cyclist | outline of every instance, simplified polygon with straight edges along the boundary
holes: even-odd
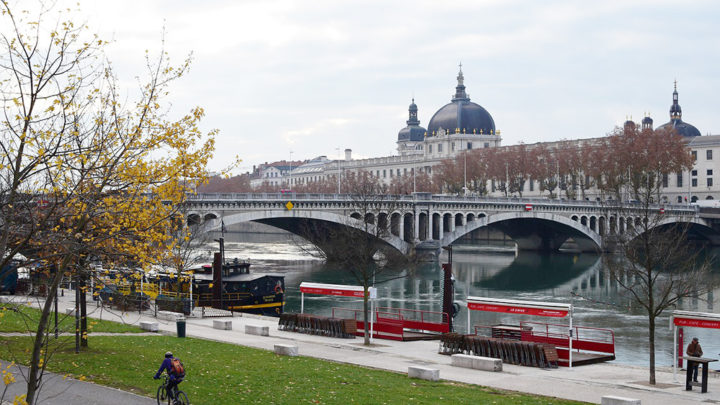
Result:
[[[161,364],[159,369],[153,378],[155,379],[159,379],[161,374],[166,370],[169,377],[167,387],[168,396],[172,399],[174,404],[177,403],[175,396],[176,387],[183,381],[184,375],[184,369],[179,372],[173,367],[173,362],[174,358],[172,352],[169,351],[165,353],[165,358]],[[180,368],[182,369],[182,365]]]

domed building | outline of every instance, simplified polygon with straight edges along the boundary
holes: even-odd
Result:
[[[465,90],[463,73],[461,68],[457,77],[458,83],[455,94],[451,101],[436,112],[431,119],[428,128],[428,136],[435,136],[445,133],[495,134],[495,124],[491,115],[481,106],[471,101]]]
[[[462,69],[460,68],[457,78],[456,92],[450,102],[438,110],[432,117],[422,139],[415,137],[421,128],[417,119],[417,107],[413,102],[410,107],[410,119],[406,128],[402,129],[398,135],[398,151],[401,156],[414,155],[423,155],[427,158],[446,158],[451,157],[463,150],[500,146],[501,139],[495,125],[493,118],[485,108],[471,101],[466,91]]]
[[[419,125],[420,123],[418,116],[418,108],[413,98],[408,110],[409,112],[409,118],[406,122],[407,126],[399,131],[397,143],[400,154],[403,155],[422,154],[422,142],[424,141],[427,130]]]
[[[677,82],[675,82],[673,96],[673,103],[670,108],[669,112],[670,114],[670,121],[657,128],[659,129],[670,130],[674,129],[678,134],[687,137],[693,137],[701,135],[700,131],[692,125],[683,121],[682,120],[682,111],[678,101]]]

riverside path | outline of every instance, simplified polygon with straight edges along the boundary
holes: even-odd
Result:
[[[502,373],[451,367],[449,356],[438,354],[438,341],[399,342],[386,340],[375,340],[373,345],[365,347],[360,339],[342,339],[280,331],[276,328],[279,319],[246,314],[237,314],[233,317],[220,318],[232,321],[232,330],[218,330],[213,328],[213,318],[187,318],[186,332],[188,337],[217,341],[269,350],[273,350],[274,344],[293,344],[298,346],[300,355],[402,373],[406,373],[409,366],[419,365],[440,370],[440,379],[475,384],[501,389],[595,403],[600,403],[603,396],[610,395],[639,399],[645,404],[659,404],[686,405],[701,403],[720,403],[720,373],[711,372],[708,393],[702,394],[697,390],[685,391],[681,373],[675,381],[670,367],[657,367],[657,386],[648,386],[648,368],[610,363],[583,366],[570,369],[564,368],[550,370],[504,364]],[[175,335],[176,325],[172,322],[156,319],[148,312],[121,314],[125,322],[137,325],[141,320],[159,322],[160,333]],[[263,337],[244,333],[245,325],[269,326],[271,336]],[[106,310],[93,312],[89,307],[89,317],[117,320],[119,315]],[[59,307],[69,307],[74,305],[71,299],[73,294],[65,294]]]

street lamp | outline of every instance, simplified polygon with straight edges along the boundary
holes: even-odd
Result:
[[[288,163],[288,189],[292,189],[292,156],[293,152],[294,151],[290,150],[289,155],[290,155],[290,159]]]
[[[336,150],[338,154],[337,165],[337,170],[338,172],[336,178],[337,176],[337,194],[340,194],[341,189],[340,182],[340,155],[341,157],[339,150],[341,148],[337,147]]]
[[[466,149],[463,153],[464,159],[464,184],[463,188],[464,192],[464,195],[467,196],[467,161],[466,157],[467,155],[467,151]]]

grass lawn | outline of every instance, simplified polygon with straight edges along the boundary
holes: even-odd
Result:
[[[18,304],[0,304],[0,332],[24,332],[37,330],[37,323],[40,317],[41,311],[27,306]],[[139,327],[110,321],[88,318],[88,328],[91,335],[94,332],[111,332],[116,333],[139,332],[143,332]],[[61,312],[58,314],[59,330],[61,332],[75,333],[75,320],[74,316],[69,316]],[[48,327],[54,330],[54,310],[50,315],[50,321]],[[88,302],[88,310],[94,309],[94,305]]]
[[[90,337],[88,349],[79,355],[74,354],[72,345],[56,353],[47,366],[52,371],[61,373],[153,397],[160,382],[151,379],[163,359],[164,351],[171,350],[185,365],[187,376],[181,387],[188,395],[193,404],[394,404],[577,404],[577,402],[520,394],[453,382],[432,382],[407,378],[407,375],[320,360],[314,358],[277,356],[273,352],[218,342],[158,335],[150,336]],[[27,351],[28,339],[9,338],[0,342],[0,359],[8,359],[11,351],[16,354]]]

